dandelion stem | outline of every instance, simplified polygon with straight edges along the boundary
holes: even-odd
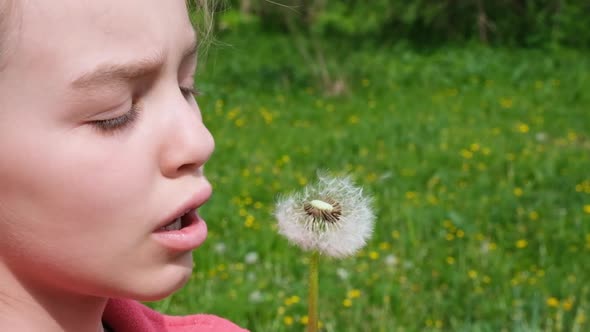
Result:
[[[318,332],[318,325],[319,321],[318,316],[318,304],[319,282],[319,252],[316,250],[311,254],[309,266],[309,287],[308,310],[308,325],[307,332]]]

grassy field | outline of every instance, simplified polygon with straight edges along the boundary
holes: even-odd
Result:
[[[204,94],[199,100],[206,122],[216,138],[217,148],[206,170],[216,190],[212,199],[202,211],[211,232],[206,244],[195,253],[196,268],[192,280],[181,292],[151,306],[171,314],[206,312],[224,316],[253,331],[303,331],[306,319],[306,256],[277,234],[272,212],[278,195],[298,190],[314,179],[318,169],[350,175],[374,197],[377,220],[375,234],[366,248],[355,257],[339,261],[324,259],[320,268],[320,319],[326,331],[590,331],[590,83],[590,56],[575,51],[497,50],[474,47],[416,51],[396,47],[367,50],[333,51],[339,62],[332,62],[348,82],[349,93],[340,97],[327,97],[313,84],[313,77],[287,37],[251,36],[221,36],[226,45],[213,47],[196,81]]]

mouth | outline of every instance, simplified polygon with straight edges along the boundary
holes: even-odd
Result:
[[[158,233],[165,232],[172,232],[182,230],[194,223],[195,219],[198,218],[197,209],[208,201],[212,193],[212,189],[209,183],[197,192],[191,195],[189,199],[182,204],[160,222],[152,232]]]
[[[167,224],[156,229],[155,232],[160,232],[177,231],[182,229],[190,225],[191,221],[192,214],[196,214],[196,207],[187,210],[179,216],[175,218]]]
[[[211,195],[212,189],[209,184],[203,187],[188,200],[167,217],[166,217],[153,229],[151,238],[162,247],[174,252],[186,252],[197,248],[206,240],[207,234],[207,226],[204,220],[198,214],[197,209],[205,203]]]

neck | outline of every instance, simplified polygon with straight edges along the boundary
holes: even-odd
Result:
[[[58,332],[103,332],[101,320],[102,315],[108,299],[97,297],[70,293],[66,291],[49,287],[43,284],[17,278],[0,260],[0,331],[14,331],[31,332],[35,331]]]

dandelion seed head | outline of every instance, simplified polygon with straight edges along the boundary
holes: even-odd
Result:
[[[373,231],[374,215],[371,208],[371,199],[363,193],[362,188],[356,187],[348,177],[332,177],[320,174],[318,182],[307,186],[302,192],[283,197],[277,204],[275,215],[278,221],[278,232],[283,235],[291,242],[308,251],[316,250],[325,255],[340,258],[353,255],[366,244]]]
[[[342,210],[340,204],[331,198],[326,198],[327,201],[319,200],[315,199],[308,202],[303,202],[303,208],[306,213],[313,218],[315,222],[323,222],[336,223],[340,218],[342,214]]]

